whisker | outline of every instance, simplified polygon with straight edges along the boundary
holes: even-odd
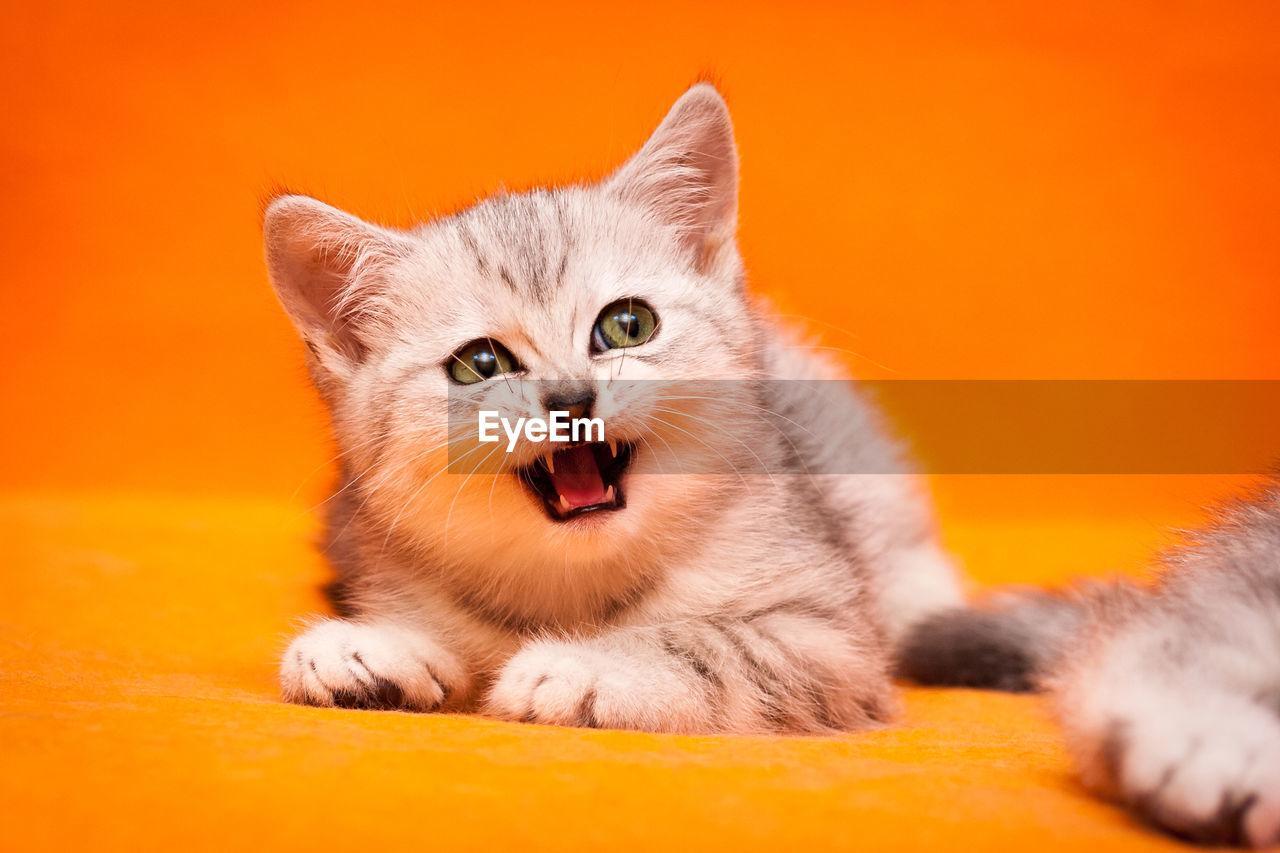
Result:
[[[770,427],[787,442],[798,460],[804,468],[806,474],[812,474],[804,460],[805,455],[794,442],[786,430],[773,423],[770,418],[756,415],[756,420]],[[812,432],[794,420],[778,414],[767,408],[744,403],[744,405],[792,424],[816,439]],[[687,396],[663,396],[658,398],[661,401],[690,399],[695,400],[710,400],[716,402],[724,402],[718,398]],[[715,425],[686,412],[686,416],[691,418],[715,429]]]
[[[405,501],[387,529],[381,548],[384,551],[400,519],[425,488],[440,476],[448,471],[451,466],[446,465],[422,482]],[[478,450],[483,449],[484,445],[478,444],[452,462],[459,462]],[[482,463],[490,458],[486,456]]]
[[[743,475],[733,463],[711,445],[699,438],[694,434],[655,415],[650,414],[646,414],[647,417],[670,428],[675,429],[689,436],[699,443],[708,448],[725,462],[741,480],[744,486],[750,489],[750,486]]]
[[[448,546],[449,529],[451,522],[451,516],[457,501],[466,485],[475,474],[474,468],[472,472],[468,473],[461,484],[457,488],[448,510],[444,527],[444,541],[443,548],[447,554]],[[479,465],[482,466],[492,458],[494,454],[500,451],[500,445],[495,444],[480,462]]]
[[[652,446],[642,434],[637,437],[647,447],[654,460],[655,464],[659,469],[659,474],[666,474],[660,463],[658,456]],[[671,450],[669,443],[667,446],[669,451]],[[654,434],[661,439],[661,435]],[[665,445],[665,439],[662,439]]]
[[[761,467],[761,471],[766,474],[775,485],[773,472],[769,468],[747,443],[732,434],[732,432],[719,429],[717,433],[727,435],[747,450],[756,460]],[[653,407],[658,411],[687,418],[717,431],[716,425],[704,419],[679,410],[660,407]],[[678,429],[675,425],[668,422],[668,426]]]
[[[787,343],[787,347],[793,349],[818,350],[831,351],[853,356],[889,373],[899,373],[899,371],[887,366],[864,354],[852,349],[828,345],[793,343]]]
[[[786,417],[769,408],[738,401],[729,401],[729,405],[742,405],[768,414],[788,422],[812,436],[813,433],[801,424],[792,419]],[[722,398],[718,398],[702,396],[680,395],[659,395],[656,399],[660,401],[705,400],[723,404],[727,401]]]

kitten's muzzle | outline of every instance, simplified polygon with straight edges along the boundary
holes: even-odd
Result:
[[[627,506],[621,482],[634,454],[634,446],[626,442],[608,441],[579,444],[550,452],[536,461],[517,470],[517,475],[536,497],[540,499],[549,517],[554,521],[561,522],[592,512],[621,510]]]

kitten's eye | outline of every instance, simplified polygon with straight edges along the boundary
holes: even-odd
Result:
[[[466,345],[451,357],[449,365],[449,373],[452,379],[461,384],[473,384],[516,369],[516,361],[506,348],[488,339],[481,339]]]
[[[652,337],[657,325],[656,315],[645,303],[634,299],[624,299],[609,305],[601,314],[597,321],[594,333],[594,342],[600,350],[616,348],[633,347],[644,343]]]

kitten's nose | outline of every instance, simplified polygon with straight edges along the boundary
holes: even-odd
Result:
[[[589,417],[596,398],[594,390],[580,387],[573,389],[560,389],[553,391],[548,391],[543,397],[543,402],[548,412],[555,411],[567,411],[572,419],[584,418]]]

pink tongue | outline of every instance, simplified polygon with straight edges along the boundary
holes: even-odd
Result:
[[[550,475],[553,484],[559,494],[569,505],[571,509],[603,503],[606,499],[606,492],[592,448],[586,444],[569,449],[555,452],[554,457],[555,473]]]

